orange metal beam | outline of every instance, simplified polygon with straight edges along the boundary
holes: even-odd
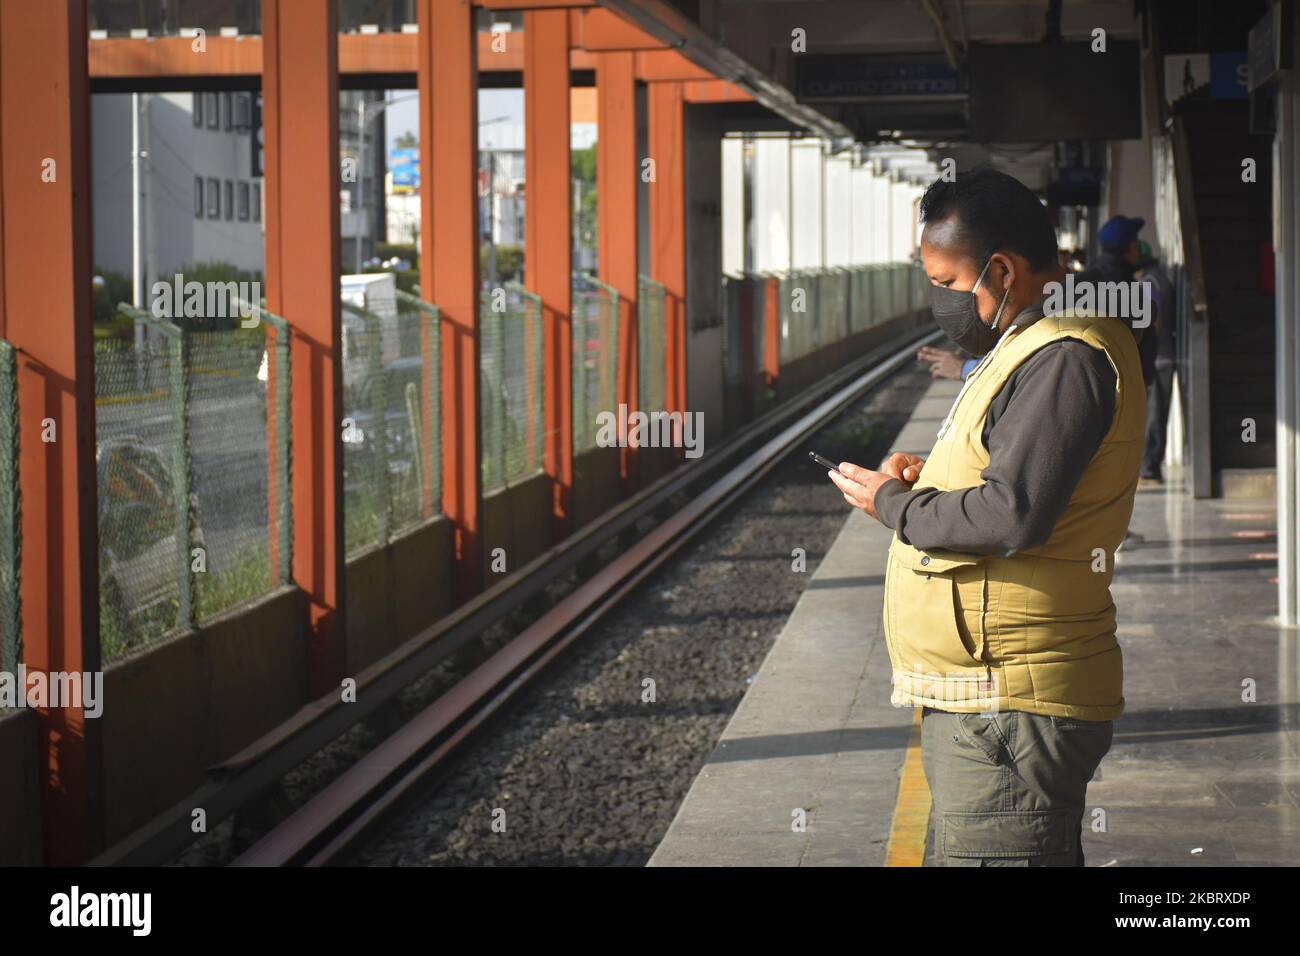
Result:
[[[552,479],[552,508],[560,534],[568,527],[573,479],[572,368],[572,252],[570,126],[570,86],[565,61],[569,43],[569,15],[560,9],[524,13],[524,33],[526,37],[524,77],[526,139],[525,157],[529,207],[525,219],[525,269],[527,286],[543,300],[545,470]]]
[[[653,50],[636,52],[636,78],[645,82],[670,82],[712,80],[717,79],[713,74],[693,63],[680,53],[674,50]]]
[[[740,87],[728,81],[715,79],[683,82],[684,99],[688,103],[754,102],[754,97]]]
[[[649,185],[651,276],[665,286],[666,411],[685,411],[686,356],[685,343],[685,300],[686,290],[684,104],[682,85],[675,83],[653,83],[648,89],[648,149],[655,163],[655,177]]]
[[[481,32],[477,33],[477,59],[483,71],[521,71],[524,67],[524,50],[526,35],[512,31],[504,31],[496,34]]]
[[[608,10],[598,9],[575,9],[569,11],[570,28],[573,36],[573,45],[591,52],[605,52],[670,49],[669,45]]]
[[[203,53],[194,52],[191,39],[182,37],[141,39],[109,38],[89,41],[90,76],[95,79],[129,79],[237,77],[257,77],[262,73],[263,38],[259,36],[222,37],[207,36]],[[418,72],[419,36],[411,34],[383,33],[379,34],[341,34],[338,38],[338,60],[340,75],[411,74]],[[479,33],[477,40],[481,72],[522,71],[526,34],[503,32],[495,43],[491,33]],[[585,50],[573,49],[569,56],[571,69],[594,69],[593,57]]]
[[[186,37],[165,37],[138,39],[117,37],[90,40],[88,44],[90,75],[95,78],[229,76],[257,76],[262,72],[262,36],[219,37],[207,36],[202,51],[195,50],[195,41]]]
[[[338,37],[339,57],[339,71],[343,74],[415,73],[417,69],[418,47],[415,35],[399,33],[380,33],[376,34],[342,34]]]
[[[262,0],[264,40],[263,109],[266,178],[266,271],[268,306],[291,324],[292,426],[293,578],[308,600],[308,688],[314,697],[337,687],[345,666],[344,539],[342,482],[339,167],[336,5],[328,1]]]
[[[422,168],[421,212],[422,218],[421,285],[424,296],[440,308],[441,318],[443,507],[453,530],[455,563],[453,594],[464,601],[481,589],[481,482],[480,478],[478,145],[477,138],[478,47],[472,6],[463,0],[419,0],[419,83]]]
[[[87,28],[84,2],[51,0],[40,4],[0,3],[0,283],[0,335],[17,347],[23,552],[21,592],[25,665],[29,672],[91,672],[100,671],[96,489],[88,91],[85,36]],[[36,709],[44,864],[77,865],[98,849],[102,834],[97,806],[100,776],[97,721],[87,721],[81,705]]]
[[[638,293],[638,228],[637,197],[639,166],[636,150],[636,79],[632,52],[597,54],[598,137],[597,155],[599,271],[601,280],[618,290],[620,306],[618,401],[628,406],[629,412],[639,408],[637,297]],[[622,474],[630,482],[635,476],[635,449],[625,448],[622,453]]]

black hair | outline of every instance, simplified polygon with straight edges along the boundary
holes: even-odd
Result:
[[[1057,260],[1057,237],[1047,211],[1033,192],[1014,177],[988,166],[982,166],[957,175],[953,181],[937,180],[928,187],[920,202],[920,219],[922,223],[936,223],[955,217],[955,238],[972,258],[982,265],[998,250],[1009,250],[1024,256],[1035,273],[1045,270]]]

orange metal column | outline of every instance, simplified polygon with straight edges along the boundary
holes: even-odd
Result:
[[[651,275],[665,287],[665,352],[667,368],[666,403],[668,411],[685,411],[686,354],[685,341],[686,247],[685,241],[684,120],[684,98],[681,82],[657,82],[649,84],[648,107],[648,150],[655,164],[655,177],[649,187]]]
[[[627,405],[629,413],[639,408],[637,299],[638,295],[638,236],[637,191],[639,165],[636,153],[636,89],[634,53],[627,52],[597,54],[598,135],[597,152],[598,259],[601,280],[618,291],[620,304],[618,402]],[[624,448],[621,455],[621,472],[626,481],[635,480],[635,449]]]
[[[263,0],[263,112],[266,178],[266,268],[268,306],[291,324],[292,424],[293,579],[308,597],[308,687],[314,697],[337,687],[345,666],[343,499],[342,495],[339,151],[336,5],[328,0]]]
[[[421,220],[421,291],[440,309],[444,512],[453,527],[455,563],[453,593],[456,600],[464,601],[480,590],[482,577],[480,558],[481,510],[479,391],[479,270],[477,98],[478,79],[474,7],[466,0],[420,0],[418,77],[422,160]]]
[[[91,276],[91,226],[86,19],[84,1],[0,4],[0,333],[17,348],[23,553],[21,595],[25,665],[30,672],[91,672],[100,670]],[[102,834],[97,804],[100,775],[97,721],[86,721],[82,706],[37,709],[43,851],[45,864],[77,865],[98,849]]]
[[[764,303],[762,327],[764,382],[768,389],[775,389],[780,373],[780,357],[779,353],[780,341],[779,280],[775,277],[770,276],[761,280],[764,284]]]
[[[543,300],[545,470],[553,482],[553,512],[560,535],[566,530],[571,508],[573,459],[572,394],[572,261],[569,51],[569,13],[562,9],[524,13],[524,69],[527,197],[525,264],[527,286]]]

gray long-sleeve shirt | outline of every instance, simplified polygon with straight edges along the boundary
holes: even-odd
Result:
[[[968,553],[1008,555],[1045,544],[1068,503],[1079,480],[1112,423],[1115,409],[1116,372],[1103,352],[1077,339],[1060,339],[1041,348],[1014,370],[990,404],[982,435],[990,463],[981,473],[984,484],[948,492],[933,489],[910,490],[901,482],[892,479],[879,487],[874,503],[883,524],[896,531],[904,542],[920,549],[941,548]],[[1041,304],[1022,311],[1013,324],[1027,325],[1041,317]]]

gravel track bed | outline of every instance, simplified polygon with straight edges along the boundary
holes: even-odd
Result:
[[[351,862],[364,865],[645,865],[822,557],[843,525],[847,506],[821,470],[806,459],[807,449],[872,465],[878,463],[930,382],[925,370],[913,367],[894,375],[785,460],[752,491],[561,656],[433,782],[416,792]],[[807,573],[792,571],[792,549],[806,549]],[[655,701],[642,702],[646,679],[654,681]]]

